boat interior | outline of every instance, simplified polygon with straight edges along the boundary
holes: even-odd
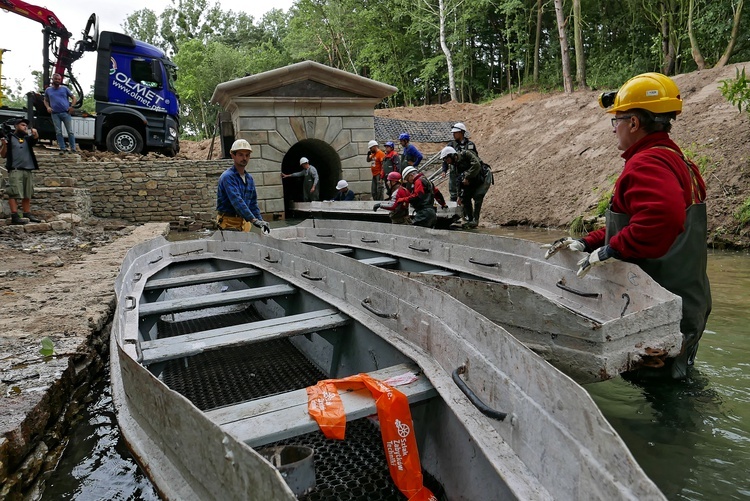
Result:
[[[273,274],[242,262],[211,258],[172,263],[151,276],[144,285],[139,304],[139,362],[168,387],[184,396],[228,433],[257,450],[284,445],[308,446],[314,450],[315,485],[299,499],[328,499],[377,500],[404,499],[391,479],[376,418],[370,418],[376,411],[371,395],[365,390],[342,394],[348,421],[345,441],[327,440],[306,412],[308,403],[305,388],[325,379],[339,378],[364,372],[382,380],[411,371],[420,377],[413,383],[398,387],[409,399],[426,486],[440,499],[481,499],[480,488],[510,495],[480,451],[457,462],[451,443],[471,443],[470,437],[414,361],[372,331],[313,294],[290,284]],[[466,486],[469,478],[483,478],[483,485]]]

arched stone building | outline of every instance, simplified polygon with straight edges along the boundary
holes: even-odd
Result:
[[[280,173],[291,173],[299,170],[299,159],[306,156],[319,172],[321,200],[331,199],[335,194],[335,185],[339,179],[346,179],[357,193],[370,194],[371,174],[369,164],[366,160],[367,143],[374,138],[374,107],[384,99],[397,91],[395,87],[311,61],[305,61],[285,67],[219,84],[214,91],[212,101],[219,104],[230,114],[236,137],[248,140],[254,149],[249,170],[257,182],[260,205],[263,212],[276,213],[284,211],[290,201],[301,200],[301,184],[298,178],[281,179]]]

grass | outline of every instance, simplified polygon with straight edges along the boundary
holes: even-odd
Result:
[[[744,226],[750,223],[750,197],[748,197],[739,208],[735,213],[734,216],[739,222],[740,226]]]
[[[707,172],[715,168],[715,164],[709,156],[705,154],[701,154],[700,151],[702,147],[693,142],[690,146],[681,148],[685,156],[690,160],[692,160],[699,169],[701,176],[705,177]]]

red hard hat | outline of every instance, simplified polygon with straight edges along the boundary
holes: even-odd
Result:
[[[401,181],[402,177],[400,173],[398,172],[392,172],[387,175],[387,180],[390,181]]]

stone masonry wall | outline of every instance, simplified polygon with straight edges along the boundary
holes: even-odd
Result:
[[[77,188],[85,188],[89,193],[91,214],[98,217],[117,218],[139,223],[177,220],[181,216],[191,216],[197,213],[215,213],[217,177],[232,164],[230,160],[195,161],[189,160],[125,160],[110,162],[79,162],[77,156],[46,156],[39,155],[40,169],[36,175],[36,186],[45,186],[45,178],[73,178]],[[283,213],[284,207],[280,184],[279,167],[275,165],[276,186],[262,186],[264,174],[261,170],[261,163],[251,159],[248,169],[258,184],[259,205],[265,219],[272,219],[272,213]]]

